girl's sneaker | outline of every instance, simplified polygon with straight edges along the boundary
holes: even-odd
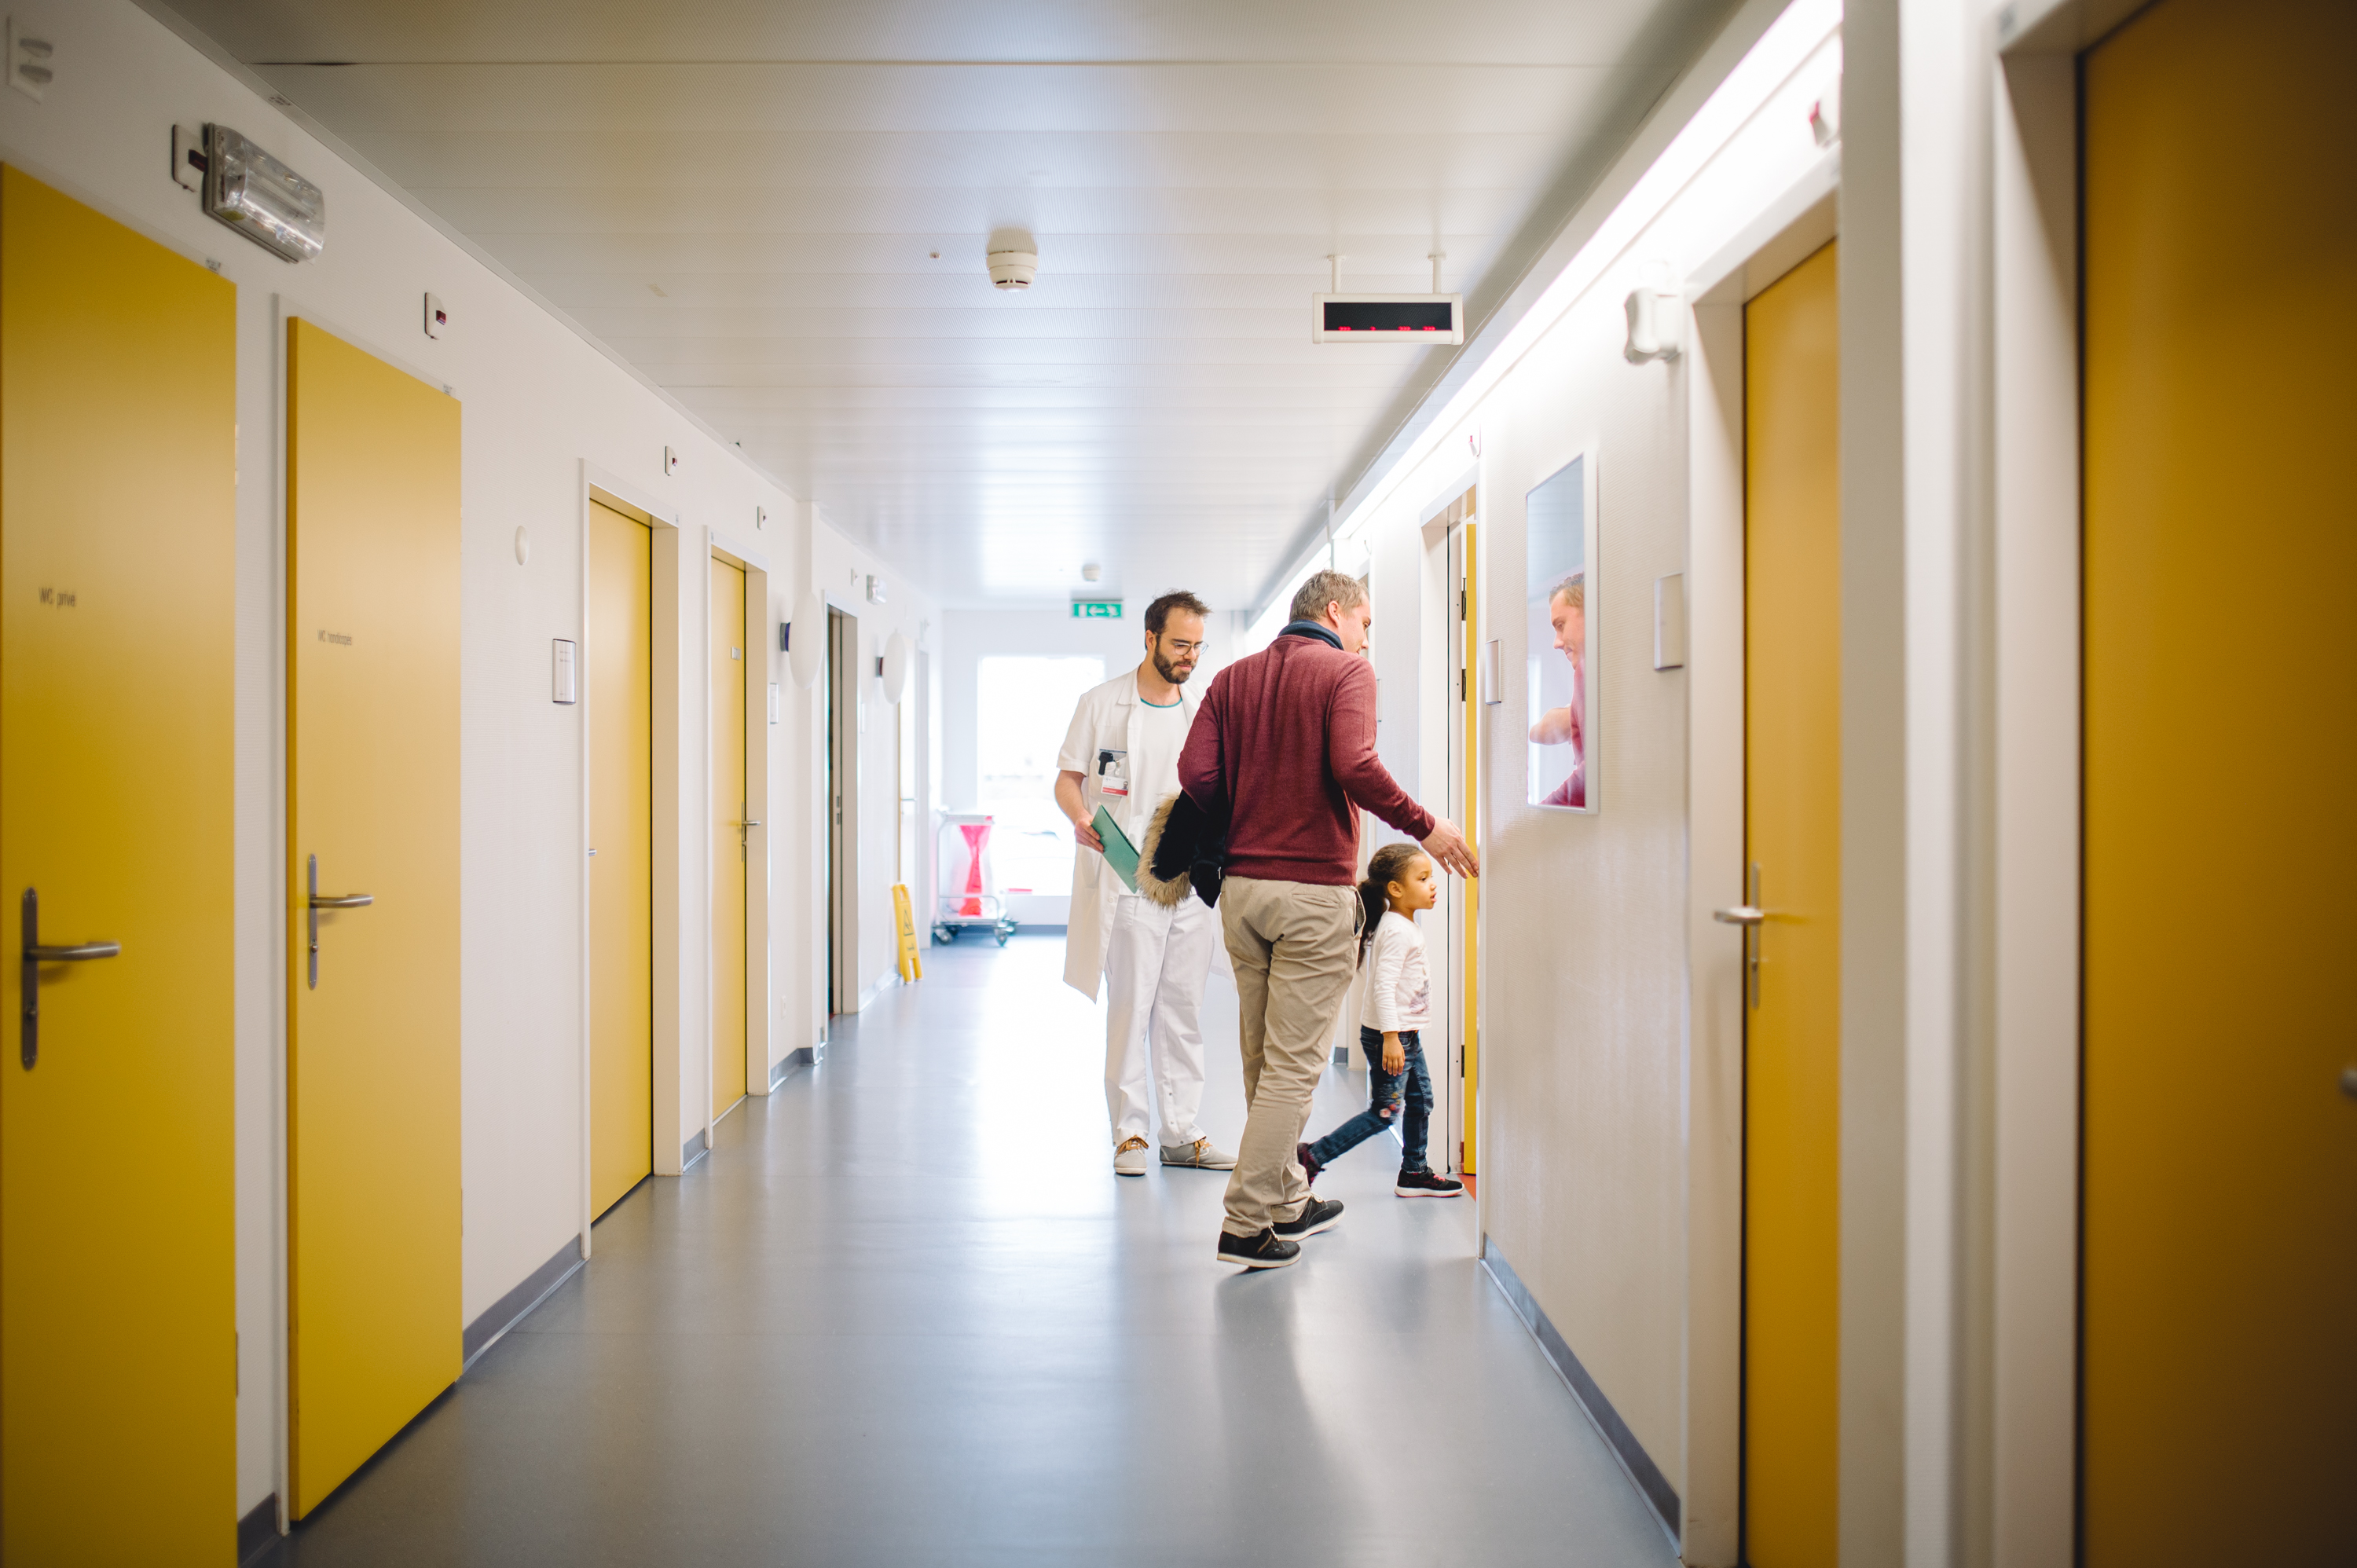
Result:
[[[1403,1197],[1450,1197],[1460,1196],[1464,1190],[1463,1184],[1457,1180],[1438,1176],[1427,1169],[1401,1172],[1395,1180],[1394,1194]]]

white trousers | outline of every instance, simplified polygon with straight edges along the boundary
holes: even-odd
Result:
[[[1116,897],[1104,960],[1108,1007],[1105,1085],[1114,1144],[1149,1134],[1149,1080],[1159,1101],[1161,1146],[1189,1145],[1203,1135],[1196,1124],[1204,1088],[1204,1051],[1200,1015],[1207,975],[1220,938],[1216,915],[1191,894],[1174,910],[1139,896]]]

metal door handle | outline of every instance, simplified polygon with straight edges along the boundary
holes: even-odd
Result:
[[[761,826],[761,822],[758,820],[746,820],[736,823],[741,828],[748,829]]]
[[[312,854],[307,860],[308,988],[316,989],[318,983],[318,915],[321,910],[334,910],[371,907],[373,902],[372,895],[321,896],[317,889],[318,873],[317,856]]]
[[[1762,924],[1770,914],[1762,906],[1760,866],[1755,862],[1747,866],[1745,903],[1714,911],[1714,920],[1740,928],[1742,933],[1744,988],[1747,1009],[1756,1011],[1760,1006],[1760,983]]]
[[[22,897],[22,953],[20,1045],[21,1066],[28,1071],[37,1064],[38,1050],[38,967],[41,963],[86,961],[118,957],[122,950],[118,941],[102,940],[63,945],[42,945],[38,940],[38,906],[37,890],[28,886]]]

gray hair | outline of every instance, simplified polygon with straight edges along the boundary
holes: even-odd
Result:
[[[1297,590],[1290,606],[1289,619],[1293,621],[1321,621],[1328,605],[1334,604],[1346,611],[1366,602],[1368,594],[1363,581],[1336,570],[1325,569],[1315,573]]]

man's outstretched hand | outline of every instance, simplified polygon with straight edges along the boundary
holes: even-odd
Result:
[[[1456,825],[1447,818],[1438,818],[1431,833],[1422,841],[1422,848],[1443,870],[1462,876],[1478,876],[1480,873],[1478,858]]]

